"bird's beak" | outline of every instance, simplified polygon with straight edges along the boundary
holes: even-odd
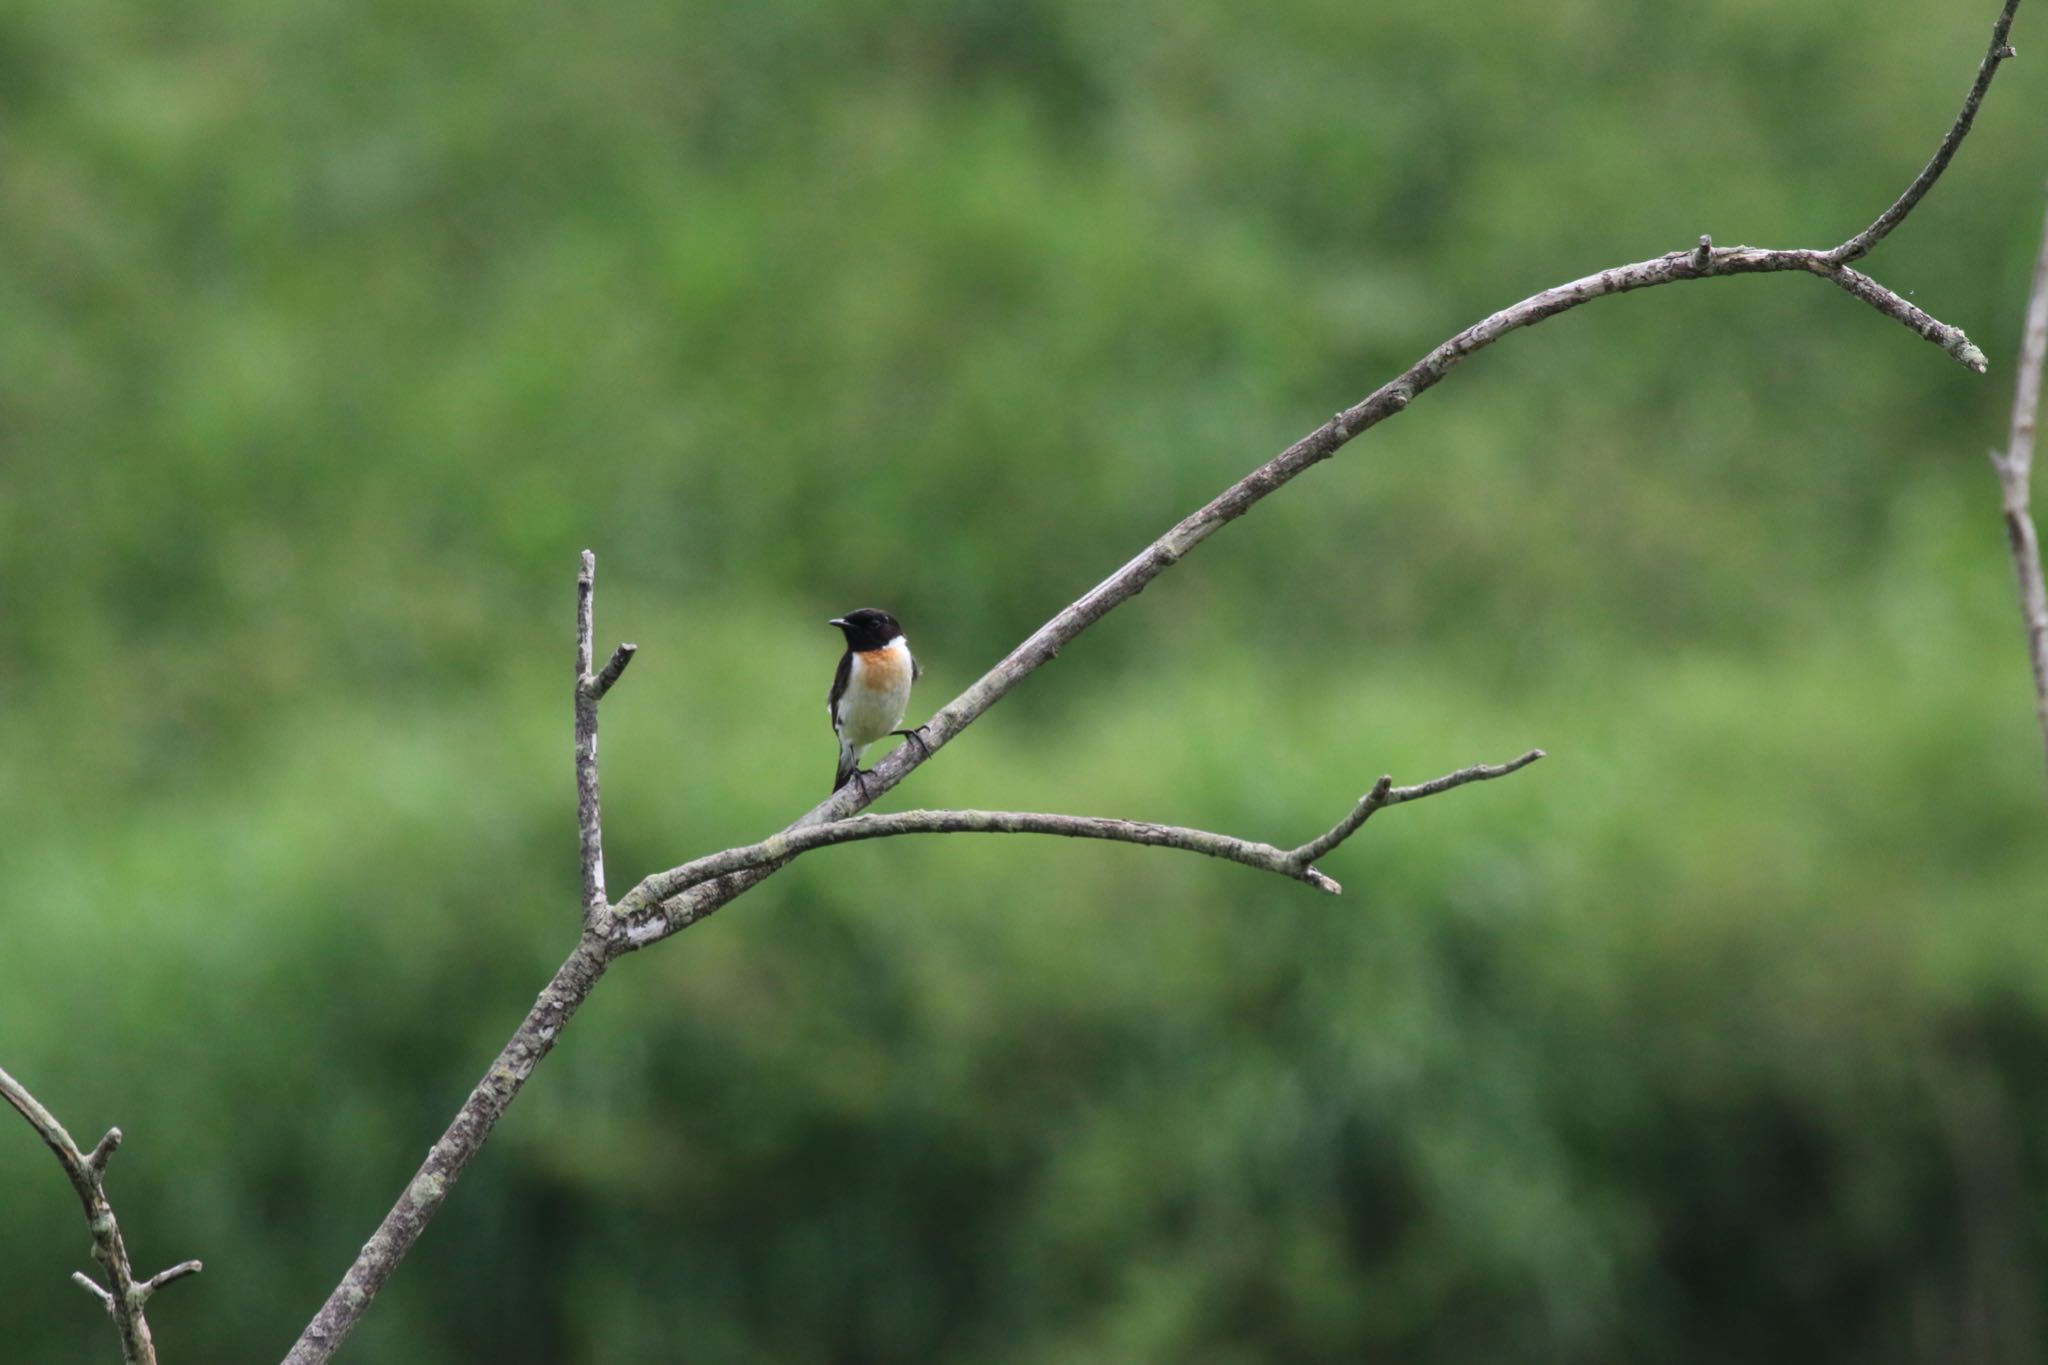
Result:
[[[843,628],[846,624],[845,618],[831,618],[828,622],[829,625]]]

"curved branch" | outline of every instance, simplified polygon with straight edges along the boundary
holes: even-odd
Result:
[[[1904,219],[1932,187],[1948,165],[1973,124],[1976,113],[2002,61],[2017,54],[2007,42],[2019,0],[2006,0],[2003,10],[1995,22],[1988,47],[1958,115],[1925,167],[1895,202],[1868,227],[1828,253],[1836,264],[1847,264],[1867,254]]]
[[[778,834],[753,845],[730,849],[674,868],[662,878],[677,892],[721,876],[758,867],[781,864],[817,848],[865,840],[923,834],[1038,834],[1171,848],[1227,860],[1308,883],[1329,894],[1340,894],[1342,886],[1313,868],[1293,861],[1289,849],[1199,829],[1114,818],[1048,813],[965,809],[961,810],[919,810],[877,815],[864,815]]]
[[[5,1071],[0,1069],[0,1094],[24,1117],[58,1158],[81,1202],[92,1238],[94,1258],[106,1272],[112,1290],[79,1271],[72,1278],[98,1298],[115,1324],[127,1365],[154,1365],[156,1358],[152,1338],[143,1309],[148,1299],[160,1286],[203,1269],[199,1260],[186,1261],[143,1282],[135,1279],[118,1223],[104,1189],[103,1170],[122,1139],[119,1128],[110,1129],[89,1153],[82,1153],[61,1123],[24,1087]]]
[[[692,887],[732,873],[786,862],[803,853],[837,844],[906,835],[966,833],[1050,835],[1172,848],[1227,860],[1301,881],[1333,895],[1341,893],[1342,886],[1311,865],[1348,839],[1376,809],[1446,791],[1471,781],[1505,776],[1545,756],[1539,748],[1501,765],[1477,764],[1422,784],[1395,789],[1385,776],[1344,820],[1316,840],[1291,849],[1198,829],[1113,818],[1030,812],[970,810],[925,810],[862,816],[786,831],[754,844],[708,855],[647,879],[644,905],[666,899]]]

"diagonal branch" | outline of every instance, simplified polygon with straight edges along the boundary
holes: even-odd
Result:
[[[1051,835],[1172,848],[1231,861],[1305,882],[1333,895],[1341,893],[1341,886],[1311,865],[1350,837],[1375,809],[1443,792],[1471,781],[1508,775],[1544,756],[1542,750],[1533,750],[1506,764],[1472,766],[1422,784],[1395,789],[1384,776],[1350,816],[1315,841],[1290,849],[1197,829],[1121,819],[1047,813],[973,810],[926,810],[863,816],[785,831],[760,842],[702,857],[650,878],[637,890],[646,905],[731,873],[787,862],[802,853],[831,845],[904,835],[966,833]],[[630,914],[632,907],[621,903],[620,914]]]
[[[2044,353],[2048,353],[2048,225],[2044,225],[2043,243],[2035,267],[2026,317],[2009,440],[2005,451],[1990,453],[2001,486],[2003,518],[2017,582],[2034,688],[2036,717],[2042,738],[2044,759],[2048,759],[2048,585],[2044,585],[2040,545],[2030,510],[2031,471],[2041,390]]]
[[[82,1153],[61,1123],[25,1087],[0,1069],[0,1093],[36,1130],[60,1161],[81,1202],[93,1241],[93,1256],[106,1273],[111,1289],[79,1271],[72,1279],[96,1296],[114,1321],[126,1365],[155,1365],[156,1354],[143,1309],[150,1296],[162,1285],[202,1269],[199,1260],[186,1261],[145,1281],[136,1281],[118,1223],[104,1189],[105,1164],[121,1141],[120,1129],[111,1129],[89,1153]]]

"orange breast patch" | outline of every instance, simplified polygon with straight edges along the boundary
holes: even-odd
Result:
[[[911,680],[908,651],[900,648],[883,648],[859,652],[858,656],[861,666],[861,679],[864,685],[875,690],[887,691],[908,686]]]

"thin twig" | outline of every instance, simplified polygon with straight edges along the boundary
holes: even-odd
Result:
[[[637,652],[637,644],[623,643],[616,647],[611,657],[603,668],[591,682],[591,690],[597,700],[601,700],[618,680]]]
[[[96,1172],[104,1172],[109,1161],[122,1142],[123,1136],[121,1129],[117,1126],[109,1129],[102,1137],[86,1157],[87,1164]]]
[[[575,716],[576,772],[583,911],[586,926],[596,923],[607,905],[603,859],[599,770],[597,750],[599,704],[631,662],[638,647],[629,643],[618,646],[600,673],[592,674],[595,555],[587,549],[581,553],[581,566],[577,582]]]
[[[1364,816],[1351,817],[1311,843],[1290,849],[1209,831],[1123,819],[1034,812],[971,810],[921,810],[880,815],[867,815],[785,831],[760,842],[702,857],[647,879],[635,890],[640,902],[622,901],[616,911],[626,918],[691,887],[736,872],[787,861],[803,853],[835,844],[906,835],[967,833],[1051,835],[1165,847],[1219,858],[1305,882],[1333,895],[1343,888],[1311,865],[1354,833]],[[1504,765],[1477,765],[1388,795],[1391,778],[1382,778],[1376,790],[1385,805],[1451,789],[1470,781],[1508,774],[1542,757],[1542,751],[1536,749]]]
[[[1533,749],[1518,757],[1500,765],[1475,764],[1424,783],[1398,788],[1393,788],[1391,776],[1383,776],[1344,819],[1322,836],[1294,851],[1291,856],[1303,862],[1313,862],[1346,840],[1378,810],[1449,790],[1473,781],[1488,780],[1511,774],[1546,756],[1542,749]]]
[[[1867,254],[1909,214],[1944,171],[1973,124],[1977,111],[2002,61],[2017,54],[2007,41],[2019,0],[2007,0],[1993,27],[1990,42],[1958,115],[1927,164],[1895,202],[1869,226],[1829,253],[1835,264],[1848,264]]]
[[[152,1295],[164,1286],[189,1275],[200,1273],[203,1268],[202,1262],[196,1259],[191,1259],[169,1268],[153,1276],[141,1286],[145,1293]]]
[[[84,1272],[78,1271],[72,1274],[71,1278],[73,1282],[94,1296],[110,1316],[116,1313],[114,1298],[106,1289]]]
[[[2034,272],[2026,316],[2009,439],[2004,453],[1990,452],[2001,485],[2003,518],[2016,577],[2034,687],[2036,717],[2043,744],[2044,762],[2048,762],[2048,588],[2044,582],[2039,540],[2030,511],[2031,471],[2041,390],[2044,354],[2048,354],[2048,224],[2044,224],[2043,242]]]
[[[200,1261],[186,1261],[146,1281],[136,1281],[115,1213],[106,1195],[103,1178],[106,1162],[121,1143],[120,1129],[110,1129],[89,1154],[81,1152],[63,1125],[25,1087],[0,1069],[0,1094],[24,1117],[56,1155],[81,1202],[93,1243],[93,1257],[106,1272],[111,1289],[79,1271],[71,1278],[99,1298],[116,1327],[126,1365],[154,1365],[156,1358],[151,1334],[143,1306],[159,1286],[202,1269]]]

